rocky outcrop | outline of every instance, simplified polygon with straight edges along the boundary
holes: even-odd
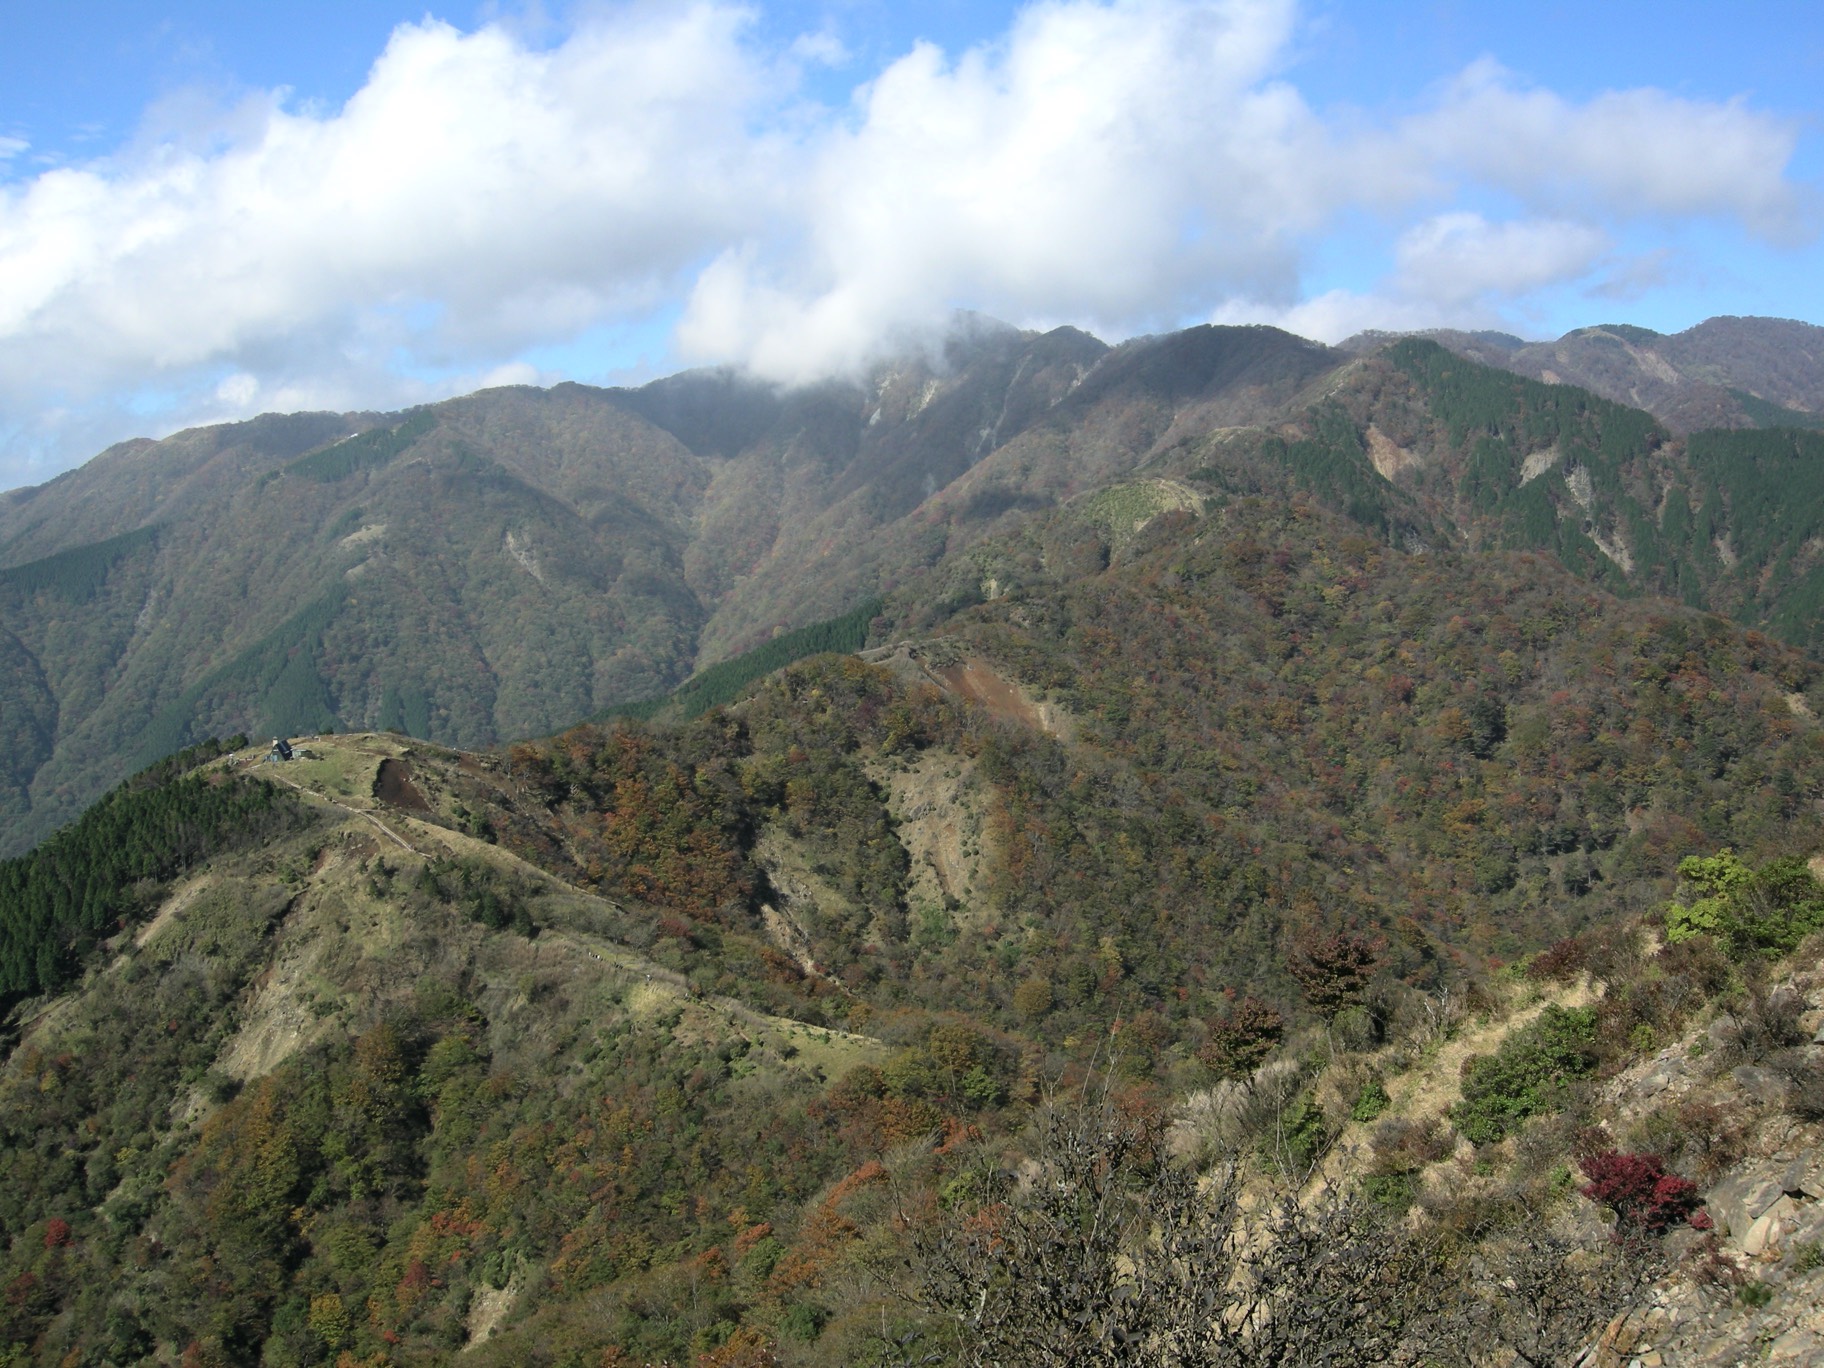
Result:
[[[1715,1177],[1703,1195],[1711,1230],[1681,1229],[1666,1241],[1667,1272],[1644,1298],[1614,1320],[1576,1362],[1580,1368],[1731,1368],[1745,1364],[1824,1365],[1824,1127],[1795,1114],[1793,1078],[1824,1063],[1817,1037],[1824,998],[1824,965],[1814,965],[1762,999],[1793,1021],[1792,1035],[1810,1043],[1744,1059],[1744,1042],[1751,1035],[1742,1016],[1720,1014],[1701,1031],[1619,1076],[1608,1091],[1612,1125],[1635,1123],[1672,1103],[1697,1102],[1713,1106],[1750,1139],[1746,1154]]]
[[[1779,1155],[1734,1171],[1706,1194],[1706,1203],[1716,1227],[1747,1255],[1756,1256],[1781,1242],[1782,1233],[1815,1223],[1812,1219],[1820,1214],[1819,1199],[1824,1197],[1824,1157],[1815,1149],[1795,1155]]]

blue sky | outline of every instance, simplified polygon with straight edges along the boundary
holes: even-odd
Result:
[[[1605,320],[1675,331],[1716,313],[1767,313],[1823,323],[1824,11],[1808,3],[1463,3],[1458,0],[1077,0],[1016,4],[474,4],[0,3],[0,488],[40,481],[120,438],[275,409],[392,407],[492,383],[635,380],[690,364],[731,363],[787,384],[853,367],[971,307],[1031,327],[1071,321],[1111,338],[1204,321],[1271,322],[1332,341],[1360,327],[1492,326],[1538,337]]]

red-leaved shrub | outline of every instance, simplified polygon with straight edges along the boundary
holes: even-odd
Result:
[[[1580,1166],[1589,1181],[1580,1191],[1584,1197],[1609,1207],[1617,1215],[1617,1237],[1633,1234],[1662,1234],[1674,1223],[1691,1220],[1701,1203],[1696,1183],[1666,1171],[1659,1156],[1611,1151],[1598,1152],[1580,1160]]]

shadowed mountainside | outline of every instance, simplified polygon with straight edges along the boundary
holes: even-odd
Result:
[[[504,389],[391,416],[295,415],[179,434],[161,443],[128,443],[46,486],[0,496],[0,731],[9,741],[0,787],[1,849],[18,850],[71,816],[129,768],[208,734],[379,725],[469,746],[548,731],[616,703],[658,694],[703,665],[785,630],[839,614],[1001,523],[1139,463],[1187,412],[1202,422],[1259,420],[1335,360],[1325,349],[1266,329],[1204,329],[1110,349],[1071,328],[1037,336],[983,323],[954,339],[945,355],[885,366],[865,379],[782,394],[723,373],[689,373],[634,391]]]

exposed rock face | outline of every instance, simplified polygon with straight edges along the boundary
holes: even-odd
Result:
[[[1703,1195],[1711,1230],[1682,1229],[1669,1234],[1662,1248],[1668,1267],[1647,1294],[1621,1315],[1575,1361],[1579,1368],[1729,1368],[1748,1363],[1824,1364],[1824,1128],[1796,1113],[1794,1079],[1824,1064],[1824,1051],[1815,1043],[1750,1053],[1743,1016],[1724,1013],[1652,1058],[1641,1061],[1612,1082],[1605,1097],[1605,1123],[1615,1134],[1681,1108],[1712,1109],[1747,1152],[1716,1174]],[[1763,1003],[1792,1020],[1799,1040],[1810,1040],[1824,999],[1824,964],[1813,963],[1766,993]]]

